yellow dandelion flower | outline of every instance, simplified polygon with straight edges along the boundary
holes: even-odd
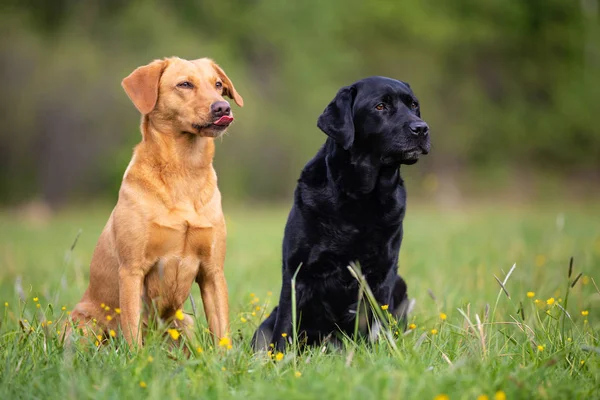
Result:
[[[260,306],[256,306],[255,309],[256,311],[260,311],[261,309],[261,307]]]
[[[381,309],[385,311],[386,310],[389,308],[389,305],[385,304],[387,305],[381,305]]]
[[[544,265],[546,262],[546,258],[545,256],[540,254],[536,256],[535,261],[536,266],[540,267]]]
[[[224,367],[221,368],[221,370],[224,372],[228,370]]]
[[[155,360],[154,359],[152,356],[148,356],[147,362],[148,361],[150,363],[151,363]]]
[[[438,334],[438,330],[437,329],[433,329],[429,332],[433,335],[437,335]]]
[[[60,310],[65,311],[66,310],[66,306],[64,306],[60,308],[62,309]]]
[[[572,342],[572,338],[568,337],[567,340],[568,342]]]
[[[272,354],[273,355],[271,350],[270,349],[267,353],[267,356],[270,358],[272,358]]]
[[[583,276],[582,279],[582,284],[585,285],[589,284],[590,280],[589,276]]]
[[[255,294],[254,293],[250,293],[250,297],[255,297]]]
[[[39,300],[39,298],[38,297],[34,297],[33,300],[34,302],[38,302]]]
[[[180,336],[180,332],[176,329],[168,329],[168,332],[172,339],[174,340],[178,340]]]
[[[252,316],[256,316],[256,312],[253,311],[251,314]]]
[[[494,396],[494,400],[506,400],[507,398],[507,397],[504,391],[500,390],[496,392]]]
[[[71,311],[67,311],[66,313],[67,315],[71,315]]]
[[[142,388],[146,388],[147,386],[146,382],[142,381],[140,381],[139,386]]]
[[[100,343],[98,343],[100,342],[96,340],[95,342],[95,346],[97,346],[98,347]]]
[[[58,330],[56,331],[57,335],[60,335],[61,331],[60,333],[60,330]]]
[[[92,319],[93,323],[96,323],[98,321],[94,318]]]
[[[587,316],[589,315],[589,311],[587,310],[583,310],[582,312],[581,310],[581,315],[583,316]]]
[[[178,309],[175,314],[175,318],[181,321],[185,320],[184,319],[184,314],[182,310],[180,309]]]
[[[552,297],[546,300],[547,305],[551,306],[552,305],[555,303],[555,299]]]
[[[413,323],[412,323],[408,325],[408,327],[411,331],[412,330],[416,329],[417,325]]]
[[[220,339],[218,344],[220,348],[221,347],[225,347],[229,349],[229,347],[230,349],[232,344],[230,339],[228,337],[224,337]]]
[[[8,307],[10,305],[8,304],[10,303],[6,302],[4,303],[5,307]]]
[[[447,394],[441,393],[443,394],[439,394],[434,397],[434,400],[449,400],[450,398]]]
[[[580,365],[584,365],[585,364],[585,360],[581,360],[580,363]]]
[[[106,303],[101,303],[101,308],[103,308],[104,309],[106,305],[104,304]]]
[[[484,394],[480,395],[477,398],[477,400],[489,400],[489,396],[488,396]]]
[[[284,338],[288,336],[288,334],[287,333],[283,333],[280,335]]]
[[[243,317],[240,318],[240,319],[242,323],[246,323],[247,321],[247,319]]]
[[[115,336],[116,338],[116,331],[115,331],[111,329],[109,332],[110,336],[114,338]]]
[[[294,374],[296,378],[298,378],[302,376],[302,373],[299,371],[295,371],[295,374]]]
[[[47,320],[47,325],[50,325],[54,322],[50,320],[48,322]]]
[[[121,313],[121,309],[119,308],[115,308],[114,310],[116,314],[120,314]]]
[[[442,312],[439,316],[441,320],[445,320],[447,319],[447,315],[446,314]]]
[[[539,299],[535,299],[534,302],[537,306],[538,305],[542,303],[543,302]]]
[[[99,334],[96,336],[98,340],[102,340],[102,335]]]
[[[36,305],[37,308],[40,308],[41,306],[38,302]]]
[[[107,307],[104,307],[105,312],[106,311],[110,311],[110,307],[109,306],[105,306]]]
[[[276,356],[275,354],[275,359],[276,361],[280,361],[284,358],[284,354],[281,352],[277,352]]]
[[[269,346],[273,348],[274,348],[274,343],[270,343]]]
[[[107,315],[106,318],[107,321],[111,321],[112,320],[112,316],[111,315]]]
[[[528,291],[526,295],[527,295],[528,298],[533,298],[535,296],[535,292],[531,291]]]
[[[538,345],[537,348],[539,352],[540,352],[544,351],[545,347],[542,345]]]
[[[202,347],[197,347],[196,349],[197,353],[203,353],[203,351]]]
[[[272,292],[270,291],[268,291],[267,294],[267,296],[272,296]]]

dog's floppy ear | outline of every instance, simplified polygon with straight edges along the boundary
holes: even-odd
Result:
[[[229,78],[220,66],[213,61],[212,64],[215,69],[223,82],[223,95],[227,96],[235,101],[238,106],[243,107],[244,102],[242,96],[238,94],[233,84]]]
[[[159,80],[168,62],[164,60],[156,60],[149,64],[135,69],[130,75],[123,79],[122,86],[129,97],[137,109],[144,115],[149,113],[155,108],[158,97],[159,85]]]
[[[348,86],[340,89],[335,97],[320,116],[317,122],[317,126],[325,133],[339,144],[346,150],[350,148],[354,141],[355,132],[354,128],[353,113],[352,109],[356,90],[353,86]]]

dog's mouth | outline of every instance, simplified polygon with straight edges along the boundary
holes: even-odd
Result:
[[[424,153],[419,149],[418,150],[414,150],[404,153],[402,157],[401,164],[411,165],[416,163],[419,159],[420,155]]]
[[[402,164],[411,165],[416,163],[419,159],[421,155],[425,155],[429,153],[430,148],[429,144],[426,144],[409,150],[403,151],[401,153],[389,156],[385,156],[381,159],[383,163],[387,165],[394,164]]]
[[[201,125],[196,123],[192,124],[193,129],[198,132],[210,130],[211,131],[216,131],[217,135],[207,135],[210,136],[216,136],[229,127],[234,120],[233,116],[223,116],[210,123]]]
[[[234,118],[231,116],[222,116],[217,120],[212,123],[212,125],[219,127],[227,127],[233,122]]]

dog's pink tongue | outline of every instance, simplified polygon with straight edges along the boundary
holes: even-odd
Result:
[[[228,126],[234,119],[233,117],[229,116],[223,116],[220,118],[212,124],[219,126]]]

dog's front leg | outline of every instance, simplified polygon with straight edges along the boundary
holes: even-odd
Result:
[[[291,280],[287,278],[286,274],[284,273],[279,303],[277,310],[277,316],[273,332],[272,343],[274,344],[275,350],[283,352],[286,347],[287,341],[291,336],[293,327],[292,316]]]
[[[222,270],[217,270],[210,273],[203,274],[198,281],[200,287],[205,313],[211,333],[218,339],[228,336],[229,323],[228,290],[224,274]]]
[[[139,348],[142,343],[141,321],[142,295],[143,281],[145,275],[143,269],[121,266],[119,269],[119,300],[121,311],[121,327],[124,337],[131,347],[135,342]]]
[[[207,258],[200,262],[200,269],[196,280],[199,285],[205,313],[209,326],[210,332],[214,335],[217,340],[228,336],[229,330],[229,315],[228,292],[227,284],[225,279],[224,270],[225,257],[226,249],[225,236],[223,233],[216,241],[213,253]],[[224,227],[220,231],[224,233],[225,231]]]

